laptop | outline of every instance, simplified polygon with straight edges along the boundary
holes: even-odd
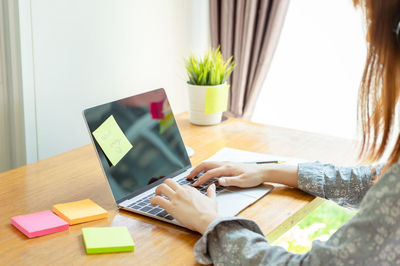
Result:
[[[149,201],[154,195],[156,187],[162,183],[165,179],[170,178],[182,185],[186,184],[191,185],[197,178],[193,180],[186,180],[187,176],[193,168],[187,152],[164,89],[160,88],[155,90],[89,108],[83,111],[84,118],[99,161],[118,208],[181,226],[183,226],[163,209],[158,206],[152,206]],[[271,190],[272,186],[262,185],[255,188],[243,189],[232,187],[225,187],[219,186],[215,178],[196,188],[205,195],[207,187],[214,182],[217,186],[216,188],[219,216],[234,216],[242,210],[259,199]]]

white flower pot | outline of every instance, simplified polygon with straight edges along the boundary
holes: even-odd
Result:
[[[227,86],[227,84],[223,84],[212,86],[200,86],[188,84],[189,94],[189,110],[190,122],[197,125],[211,125],[220,124],[222,117],[222,112],[215,113],[211,114],[205,114],[205,104],[206,94],[207,88],[213,87],[222,87]]]

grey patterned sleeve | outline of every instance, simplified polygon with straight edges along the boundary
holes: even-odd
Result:
[[[318,163],[301,163],[298,167],[298,183],[299,189],[316,196],[331,200],[342,206],[354,208],[358,208],[362,199],[368,190],[373,185],[372,180],[379,172],[381,168],[380,166],[340,167],[329,164],[323,164],[316,162]]]
[[[257,224],[250,220],[237,217],[230,217],[228,218],[221,218],[216,220],[210,224],[206,232],[203,236],[196,244],[194,248],[194,253],[197,260],[200,264],[229,265],[266,265],[270,262],[282,262],[286,261],[297,262],[301,262],[305,255],[293,254],[278,246],[270,246]]]

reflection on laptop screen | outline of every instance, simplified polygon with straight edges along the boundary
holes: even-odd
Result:
[[[84,111],[84,115],[103,168],[111,188],[114,196],[117,201],[133,193],[140,192],[148,185],[164,177],[172,174],[184,168],[189,168],[191,164],[186,152],[181,136],[164,90],[158,89],[153,91],[97,106]],[[102,149],[97,140],[93,135],[94,131],[103,125],[104,122],[112,116],[115,121],[132,146],[122,158],[116,163],[107,151]]]

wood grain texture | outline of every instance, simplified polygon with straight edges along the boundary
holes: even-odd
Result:
[[[132,213],[117,210],[111,193],[91,144],[83,147],[31,164],[0,174],[0,265],[58,265],[62,264],[87,265],[109,264],[162,265],[192,265],[197,264],[193,256],[193,246],[200,236],[188,230]],[[196,150],[191,162],[196,165],[224,147],[302,158],[312,161],[317,160],[345,165],[354,164],[356,160],[356,147],[354,141],[294,130],[257,124],[242,120],[231,118],[221,124],[210,127],[195,126],[189,123],[187,112],[176,116],[185,144]],[[275,184],[273,191],[239,214],[240,216],[253,219],[258,223],[269,240],[276,239],[320,204],[321,200],[295,189]],[[109,211],[109,218],[102,220],[71,226],[69,230],[33,239],[29,239],[11,225],[10,220],[12,216],[50,209],[54,204],[84,199],[90,198]],[[82,239],[81,228],[92,226],[127,226],[135,242],[135,252],[110,254],[86,255]]]

